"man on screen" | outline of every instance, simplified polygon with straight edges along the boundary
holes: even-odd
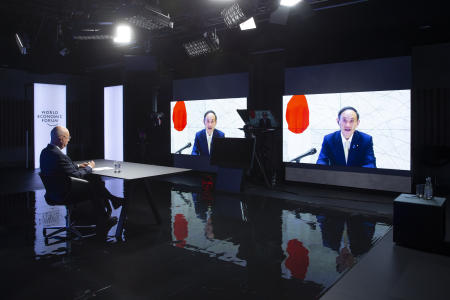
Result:
[[[348,106],[341,109],[338,114],[337,122],[340,127],[340,131],[329,134],[324,137],[321,150],[316,164],[335,166],[351,166],[371,168],[376,168],[376,160],[374,154],[372,137],[369,135],[356,130],[356,129],[360,122],[359,118],[359,114],[355,108]]]
[[[194,144],[192,152],[192,155],[204,155],[209,156],[210,154],[211,146],[215,138],[222,138],[226,135],[221,131],[215,128],[217,121],[217,117],[214,111],[210,110],[204,114],[204,121],[205,129],[201,130],[196,133]]]

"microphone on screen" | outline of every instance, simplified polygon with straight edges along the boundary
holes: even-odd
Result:
[[[317,152],[316,148],[313,148],[309,150],[303,154],[291,160],[291,162],[294,162],[299,163],[302,158],[307,156],[315,154]]]
[[[190,147],[191,147],[192,143],[191,145],[191,142],[190,142],[183,147],[174,153],[177,154],[181,154],[182,151]]]

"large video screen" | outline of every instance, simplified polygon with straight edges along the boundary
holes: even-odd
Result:
[[[208,155],[208,143],[206,131],[213,132],[213,137],[229,137],[242,138],[245,136],[243,130],[244,122],[239,115],[237,109],[247,109],[247,98],[229,98],[225,99],[211,99],[203,100],[171,101],[171,153],[195,155]],[[213,111],[215,115],[208,113],[205,119],[205,112]]]
[[[410,90],[389,90],[383,91],[298,95],[287,95],[283,97],[283,162],[290,162],[324,165],[335,167],[354,167],[388,169],[405,170],[410,170],[410,132],[411,108]]]

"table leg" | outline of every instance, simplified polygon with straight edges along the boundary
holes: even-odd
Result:
[[[157,223],[157,224],[161,224],[161,218],[157,208],[154,202],[153,203],[153,198],[152,198],[150,185],[146,179],[144,179],[145,188],[146,192],[147,192],[149,205],[150,205]]]
[[[117,225],[116,232],[115,236],[117,240],[121,239],[124,225],[127,215],[128,208],[130,200],[131,200],[134,193],[135,187],[135,183],[131,182],[130,181],[129,188],[129,194],[125,189],[124,196],[124,200]],[[125,184],[127,184],[126,181]]]

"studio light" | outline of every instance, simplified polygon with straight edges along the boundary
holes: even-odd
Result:
[[[208,54],[220,50],[219,39],[215,32],[205,32],[202,39],[197,40],[185,43],[183,45],[187,54],[191,57],[195,57]]]
[[[248,19],[243,10],[239,5],[238,3],[234,3],[232,6],[221,11],[221,14],[227,27],[232,28],[238,25],[244,21]]]
[[[137,11],[129,16],[125,17],[123,20],[130,24],[150,31],[159,29],[168,28],[173,28],[173,23],[171,20],[169,15],[165,15],[159,11],[159,10],[148,5],[144,5],[146,6],[142,7]]]
[[[67,56],[70,52],[68,48],[66,47],[62,48],[60,51],[59,49],[59,54],[62,56]]]
[[[113,39],[114,42],[120,44],[127,44],[131,42],[132,36],[132,30],[130,26],[121,24],[122,25],[117,25],[116,29],[116,33]]]
[[[239,25],[241,30],[246,30],[255,29],[256,27],[256,25],[253,17],[251,17],[251,18],[244,22]]]
[[[280,4],[281,6],[290,7],[294,6],[303,0],[280,0]]]
[[[78,40],[100,40],[113,39],[114,37],[110,35],[97,34],[99,35],[93,34],[95,35],[89,34],[84,35],[78,34],[80,35],[75,35],[74,34],[73,39]]]
[[[57,28],[56,43],[57,51],[62,57],[67,56],[70,52],[70,51],[65,42],[64,35],[63,25],[60,23],[57,24]]]
[[[111,39],[115,38],[111,34],[110,30],[105,30],[105,28],[101,26],[94,26],[96,27],[91,27],[79,29],[76,30],[76,33],[73,34],[73,39],[78,40],[104,40]],[[109,26],[113,24],[100,24],[99,22],[99,25],[107,25]]]
[[[20,52],[22,55],[26,55],[29,51],[30,46],[28,38],[23,34],[15,33],[15,39]]]

